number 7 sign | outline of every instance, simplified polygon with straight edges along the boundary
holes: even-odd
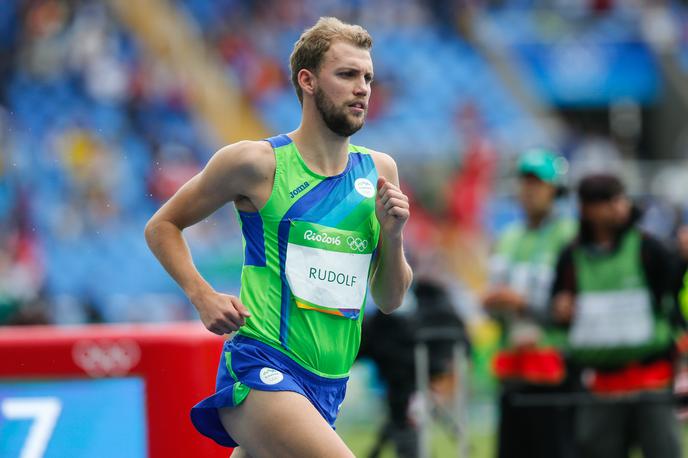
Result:
[[[33,423],[30,428],[27,438],[24,445],[21,450],[20,458],[41,458],[43,455],[55,427],[62,408],[60,400],[53,397],[40,397],[30,398],[5,398],[0,405],[0,411],[4,417],[10,420],[19,420],[34,419]]]

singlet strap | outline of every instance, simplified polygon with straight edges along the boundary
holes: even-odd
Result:
[[[264,139],[266,141],[270,143],[273,149],[288,145],[292,142],[292,139],[285,134],[281,134],[279,135]]]

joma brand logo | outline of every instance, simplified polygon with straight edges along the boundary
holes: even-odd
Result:
[[[295,197],[304,190],[309,187],[309,182],[304,182],[304,183],[300,185],[289,193],[291,199]]]

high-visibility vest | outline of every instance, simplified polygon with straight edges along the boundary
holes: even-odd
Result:
[[[640,362],[669,348],[673,337],[667,311],[662,309],[662,304],[654,304],[643,270],[641,256],[642,235],[637,229],[631,229],[622,236],[617,250],[612,253],[597,253],[578,246],[573,253],[578,289],[576,300],[576,309],[569,333],[570,354],[577,363],[583,366],[600,369],[622,367],[635,362]]]
[[[683,279],[683,286],[679,293],[679,298],[678,296],[680,308],[684,318],[688,321],[688,269],[687,269]]]

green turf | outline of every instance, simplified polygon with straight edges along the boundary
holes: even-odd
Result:
[[[377,429],[372,427],[367,429],[361,428],[349,427],[345,429],[338,428],[341,436],[357,457],[364,458],[366,457],[371,448],[376,436]],[[493,435],[489,434],[472,434],[470,438],[469,455],[472,458],[494,458],[495,439]],[[434,431],[433,442],[432,457],[442,458],[446,457],[459,456],[457,451],[456,444],[452,439],[439,428]],[[381,456],[383,458],[393,458],[397,457],[389,443],[385,448]],[[688,425],[683,424],[683,439],[684,449],[688,444]],[[639,450],[634,450],[630,458],[641,458],[642,455]],[[683,456],[688,457],[688,450],[684,450]]]
[[[371,448],[376,436],[376,430],[356,429],[349,429],[340,432],[344,440],[357,457],[365,458]],[[439,428],[434,431],[432,442],[432,457],[445,457],[458,456],[457,443]],[[493,441],[491,436],[474,436],[470,438],[469,453],[471,458],[493,457]],[[381,458],[394,458],[397,456],[389,443],[383,451]]]

